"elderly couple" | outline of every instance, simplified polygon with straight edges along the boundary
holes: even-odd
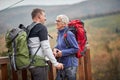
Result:
[[[58,15],[56,18],[56,28],[58,31],[57,43],[52,52],[48,38],[48,34],[46,26],[45,27],[44,23],[46,20],[45,10],[36,8],[35,10],[34,8],[31,14],[33,22],[33,23],[37,23],[33,28],[30,33],[29,37],[28,38],[28,44],[32,44],[33,45],[29,45],[32,56],[35,52],[34,53],[35,49],[39,47],[38,44],[42,45],[41,46],[37,54],[37,56],[40,56],[45,58],[45,60],[50,60],[53,65],[58,69],[57,73],[56,80],[76,80],[76,75],[78,63],[78,59],[75,57],[75,53],[79,50],[77,42],[75,38],[75,35],[70,31],[67,32],[68,35],[67,38],[69,41],[70,45],[72,45],[72,47],[71,48],[67,48],[63,38],[64,31],[67,30],[67,25],[69,21],[69,18],[67,16],[63,15]],[[46,62],[46,66],[38,66],[32,67],[29,69],[31,73],[32,79],[33,80],[48,80],[48,67]],[[59,58],[58,62],[55,57],[57,57]]]

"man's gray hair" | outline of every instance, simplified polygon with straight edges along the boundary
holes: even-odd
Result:
[[[68,24],[69,20],[69,18],[65,15],[58,15],[56,19],[61,18],[61,21],[65,23],[66,24]]]

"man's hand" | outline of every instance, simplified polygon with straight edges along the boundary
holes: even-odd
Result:
[[[57,53],[56,57],[62,57],[62,51],[59,50]]]
[[[64,68],[62,63],[60,63],[56,66],[57,70],[58,68],[59,70]]]

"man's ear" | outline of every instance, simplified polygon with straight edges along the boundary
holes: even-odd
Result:
[[[41,15],[37,15],[38,18],[41,19]]]
[[[42,17],[38,16],[39,19],[42,19],[40,18]]]

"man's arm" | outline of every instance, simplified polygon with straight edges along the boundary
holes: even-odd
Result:
[[[43,54],[49,58],[49,59],[52,63],[57,69],[63,69],[63,64],[57,62],[56,58],[54,56],[50,46],[48,38],[48,34],[47,30],[45,26],[39,26],[43,28],[38,32],[39,39],[40,37],[40,42]]]

